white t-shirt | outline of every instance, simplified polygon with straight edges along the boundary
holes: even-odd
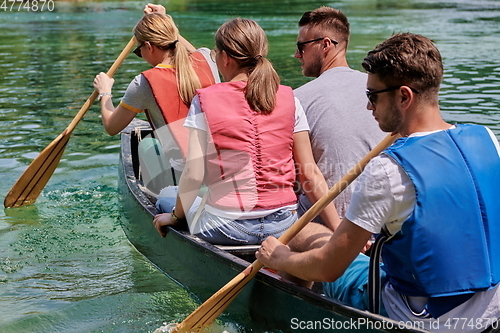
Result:
[[[296,204],[274,209],[264,210],[254,210],[241,212],[239,211],[235,212],[222,210],[209,205],[205,205],[205,210],[211,214],[234,220],[239,219],[250,219],[263,217],[282,209],[286,209],[293,210],[297,209],[297,204]],[[207,125],[205,116],[201,109],[199,98],[199,96],[195,96],[192,101],[189,112],[183,125],[188,128],[192,128],[204,131],[207,131]],[[295,103],[295,119],[294,134],[303,131],[309,131],[309,126],[303,109],[298,99],[294,97]]]
[[[412,182],[402,167],[387,155],[382,154],[372,159],[358,179],[346,216],[348,220],[372,233],[379,233],[384,225],[387,225],[388,230],[392,235],[399,231],[403,223],[413,213],[415,202],[415,189]],[[413,315],[400,294],[388,283],[383,287],[382,298],[389,317],[394,320],[406,322],[411,321],[422,324],[422,328],[435,332],[481,332],[497,318],[500,318],[500,286],[490,290],[476,293],[471,299],[436,319],[423,319]],[[422,311],[427,299],[421,297],[406,297],[416,313]],[[500,159],[500,149],[498,141],[493,133],[487,129],[496,147]],[[426,132],[414,133],[409,137],[424,136],[436,132]],[[473,321],[474,325],[467,325],[469,318],[475,318]]]

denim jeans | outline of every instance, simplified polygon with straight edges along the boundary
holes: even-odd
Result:
[[[176,203],[176,201],[178,190],[178,186],[169,186],[162,189],[159,194],[158,197],[156,204],[156,208],[159,214],[160,213],[171,213]]]
[[[189,210],[186,215],[190,231],[194,235],[213,244],[224,245],[253,245],[260,244],[263,240],[269,236],[278,237],[294,223],[297,219],[297,214],[295,210],[282,209],[261,218],[234,220],[214,215],[204,210],[201,213],[196,225],[193,225],[193,219],[201,202],[201,198],[198,197]],[[159,213],[170,213],[175,205],[178,187],[172,186],[163,189],[159,195],[156,207]]]
[[[202,212],[199,220],[201,224],[198,232],[194,235],[213,244],[224,245],[252,245],[259,244],[269,236],[279,237],[286,230],[297,220],[297,215],[296,211],[282,209],[264,217],[251,219],[242,219],[234,220],[214,215],[206,211]]]

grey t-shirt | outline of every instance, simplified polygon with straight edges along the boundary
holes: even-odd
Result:
[[[323,73],[317,78],[296,89],[295,94],[303,106],[310,128],[310,137],[314,158],[325,178],[329,187],[333,186],[336,182],[364,157],[367,153],[385,137],[371,113],[367,108],[366,86],[367,80],[367,74],[347,67],[336,67]],[[354,186],[350,185],[346,190],[335,199],[335,205],[341,218],[345,215]],[[311,206],[309,200],[302,194],[299,202],[307,208]]]

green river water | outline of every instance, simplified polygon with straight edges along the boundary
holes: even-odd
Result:
[[[120,226],[121,211],[116,191],[119,138],[107,136],[102,128],[96,103],[74,131],[59,166],[35,204],[25,208],[0,210],[0,332],[151,332],[166,322],[182,321],[199,303],[185,289],[158,271],[129,244]],[[337,1],[287,0],[257,1],[174,0],[163,2],[176,21],[182,34],[197,46],[213,47],[213,34],[219,25],[231,18],[238,16],[254,19],[267,31],[270,44],[270,57],[282,78],[282,82],[295,88],[306,82],[294,54],[298,20],[303,12],[326,4],[343,10],[350,19],[352,34],[348,55],[349,64],[358,70],[365,53],[395,32],[411,31],[433,38],[444,56],[445,72],[441,100],[443,117],[450,122],[468,122],[488,125],[500,138],[500,0],[451,0],[441,1],[419,0],[350,0]],[[50,1],[44,11],[33,12],[12,2],[0,0],[0,188],[1,200],[34,157],[66,128],[92,91],[92,79],[98,72],[107,70],[131,37],[131,30],[141,15],[145,2],[129,1],[68,2]],[[131,79],[149,65],[132,54],[125,61],[115,76],[114,99],[117,103]],[[223,317],[221,325],[230,332],[256,332],[252,327],[242,325],[230,318]]]

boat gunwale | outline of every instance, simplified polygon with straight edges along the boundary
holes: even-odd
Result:
[[[317,293],[307,288],[301,286],[281,279],[279,275],[264,269],[258,272],[254,278],[258,282],[263,283],[273,288],[277,288],[291,295],[299,298],[306,302],[343,316],[356,319],[363,318],[375,322],[392,322],[393,329],[379,330],[382,332],[429,332],[424,330],[412,328],[398,328],[398,322],[389,318],[352,307],[339,301]],[[135,119],[125,130],[121,132],[121,150],[120,154],[122,172],[129,191],[144,210],[148,212],[153,218],[156,213],[156,209],[149,198],[142,190],[137,181],[132,161],[132,153],[131,144],[124,144],[124,142],[131,142],[131,138],[134,131],[141,130],[150,130],[149,124],[143,121],[137,122]],[[221,259],[230,266],[236,268],[242,272],[250,263],[199,238],[190,234],[186,231],[168,227],[168,233],[180,239],[184,242],[204,252],[213,258],[217,259]],[[158,269],[181,285],[189,290],[189,286],[185,286],[182,282],[172,277],[138,249],[135,246],[131,240],[131,244],[147,259]]]

